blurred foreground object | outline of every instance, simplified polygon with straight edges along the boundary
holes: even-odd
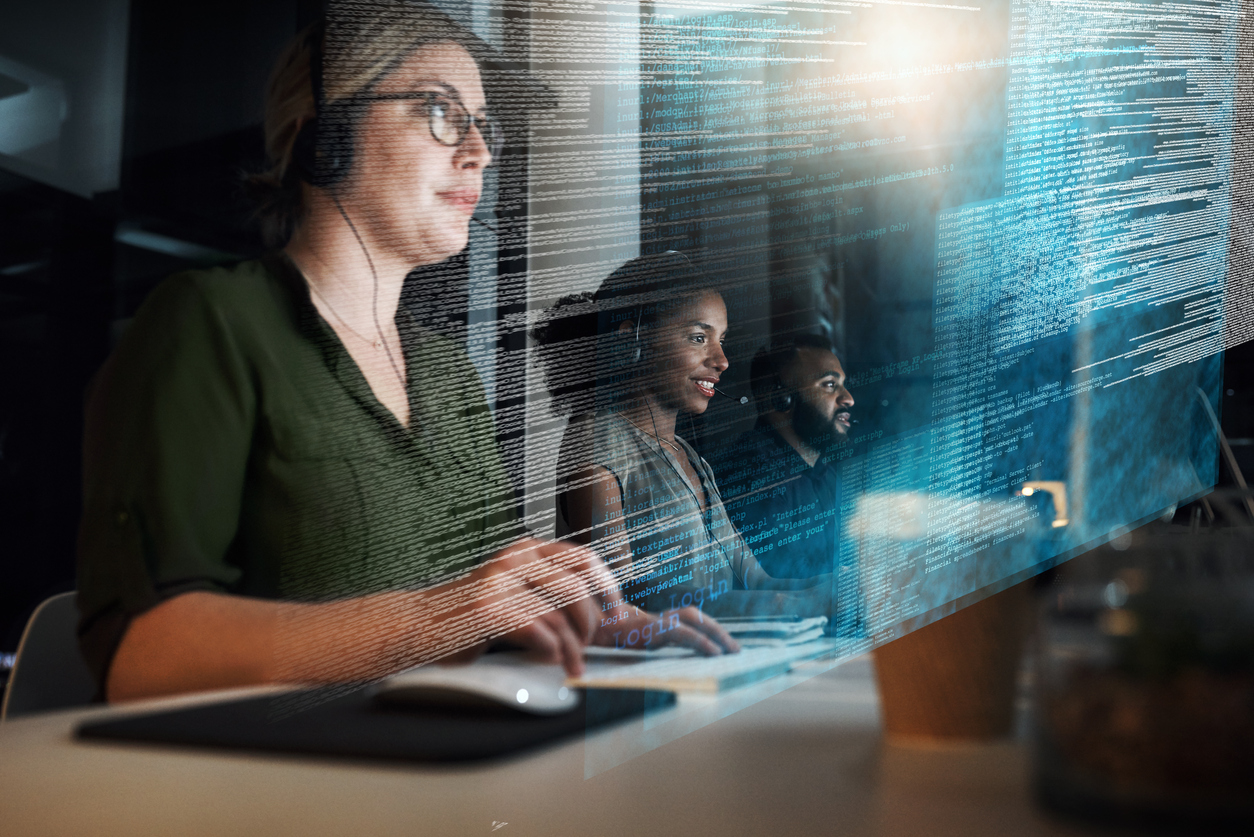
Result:
[[[892,744],[989,739],[1008,735],[1012,730],[1017,674],[1023,646],[1030,623],[1031,580],[1006,589],[875,649],[874,655],[886,736]]]
[[[1036,767],[1038,795],[1045,806],[1076,816],[1122,824],[1231,829],[1254,827],[1254,530],[1247,508],[1249,490],[1213,493],[1197,503],[1190,525],[1153,524],[1119,536],[1077,563],[1042,604],[1037,657]]]

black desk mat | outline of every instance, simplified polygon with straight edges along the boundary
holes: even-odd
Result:
[[[342,687],[257,697],[84,724],[76,733],[82,739],[155,743],[311,755],[431,762],[468,762],[502,757],[674,704],[674,693],[657,691],[600,689],[585,695],[580,706],[559,716],[536,716],[509,709],[398,708],[377,703],[368,687],[357,688],[346,695]]]

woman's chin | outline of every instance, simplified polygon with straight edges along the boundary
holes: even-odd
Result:
[[[450,232],[437,238],[429,237],[420,242],[416,242],[409,254],[409,258],[416,267],[440,263],[449,259],[465,250],[469,242],[469,228],[461,228],[459,236],[457,231]]]
[[[450,238],[441,249],[442,255],[439,261],[443,261],[453,257],[467,249],[469,236],[467,235],[459,238]]]

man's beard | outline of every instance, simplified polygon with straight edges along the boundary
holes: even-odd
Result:
[[[817,409],[802,399],[798,398],[794,408],[792,425],[800,440],[813,450],[823,453],[847,443],[847,433],[844,428],[836,424],[835,417],[827,418]]]

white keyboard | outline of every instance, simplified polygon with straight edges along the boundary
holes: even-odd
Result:
[[[654,651],[637,651],[629,649],[588,648],[586,671],[582,677],[568,679],[567,685],[585,688],[616,688],[651,689],[686,692],[714,692],[735,688],[788,672],[795,663],[829,653],[839,653],[849,642],[840,640],[822,639],[811,642],[783,647],[744,648],[740,653],[708,657],[700,656],[688,649],[665,648]]]

